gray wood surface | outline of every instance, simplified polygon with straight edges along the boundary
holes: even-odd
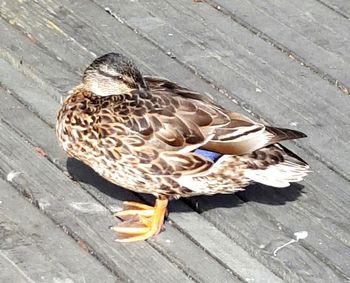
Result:
[[[297,1],[260,1],[256,0],[240,1],[219,0],[210,2],[220,6],[220,10],[232,15],[234,19],[261,36],[267,41],[274,44],[287,53],[293,55],[304,64],[310,67],[321,76],[326,77],[336,83],[343,83],[348,89],[350,80],[346,73],[349,69],[349,50],[350,24],[348,19],[341,16],[330,9],[317,0],[309,1],[295,0]]]
[[[113,241],[113,235],[107,228],[116,221],[107,209],[73,182],[45,158],[36,152],[18,136],[12,132],[2,121],[0,125],[1,169],[2,176],[14,170],[24,173],[16,181],[16,186],[23,194],[27,195],[31,202],[37,203],[38,207],[43,207],[45,212],[72,237],[76,240],[86,243],[88,249],[103,262],[111,269],[122,275],[123,280],[129,279],[139,281],[159,281],[179,282],[186,282],[191,281],[185,274],[148,244],[144,242],[136,245],[122,245]],[[132,272],[127,271],[132,261]],[[12,152],[8,156],[6,152]]]
[[[326,6],[335,11],[345,18],[350,19],[350,2],[346,0],[317,0],[321,3]]]
[[[346,282],[350,279],[349,177],[349,106],[345,88],[349,83],[349,28],[347,4],[340,0],[274,1],[186,1],[111,1],[107,0],[77,1],[3,1],[0,7],[0,29],[2,39],[0,43],[0,97],[4,100],[0,105],[0,173],[3,178],[12,170],[24,172],[9,185],[0,180],[6,189],[0,196],[6,196],[6,213],[19,224],[33,211],[33,216],[20,231],[37,231],[45,222],[54,227],[51,237],[35,241],[34,235],[27,239],[32,245],[15,247],[10,255],[0,244],[0,266],[7,269],[0,279],[22,282],[43,282],[37,275],[45,272],[52,279],[72,278],[73,283],[83,279],[75,271],[95,263],[85,279],[101,273],[108,279],[99,276],[101,283],[110,280],[142,282],[253,282]],[[171,202],[170,215],[164,232],[150,241],[126,245],[114,242],[109,226],[118,222],[111,213],[120,208],[122,200],[154,201],[147,196],[140,196],[112,185],[80,163],[67,158],[58,145],[54,133],[55,116],[59,107],[61,95],[79,82],[82,70],[95,56],[112,51],[119,51],[134,59],[144,73],[164,76],[207,94],[230,109],[280,126],[295,127],[307,133],[310,137],[287,145],[309,162],[314,172],[300,185],[281,190],[254,185],[244,192],[234,195],[195,198]],[[50,251],[46,249],[52,241],[64,237],[62,245],[72,246],[68,269],[65,257],[57,248],[49,255],[54,261],[42,262]],[[308,238],[281,249],[275,257],[273,251],[294,237],[293,232],[308,231]],[[37,255],[36,261],[28,263],[27,252]],[[11,207],[17,205],[26,209],[19,212]],[[80,262],[76,260],[84,254],[87,258]]]
[[[99,262],[94,257],[90,256],[88,251],[79,246],[48,218],[20,195],[5,181],[0,179],[0,231],[1,235],[0,252],[1,282],[71,282],[96,282],[100,280],[103,282],[115,282],[118,278]]]

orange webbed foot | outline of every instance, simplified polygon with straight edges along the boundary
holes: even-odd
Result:
[[[157,198],[156,202],[154,207],[139,203],[135,202],[124,202],[122,211],[116,213],[115,216],[123,220],[123,222],[111,228],[120,236],[115,241],[122,242],[129,242],[145,240],[159,233],[162,227],[167,209],[168,200]]]

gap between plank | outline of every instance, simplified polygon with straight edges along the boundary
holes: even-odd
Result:
[[[225,269],[229,270],[236,278],[243,282],[248,282],[233,270],[223,261],[206,249],[196,240],[188,233],[178,225],[174,222],[173,221],[173,226],[178,230],[190,240],[198,247],[204,251],[211,257],[216,260],[219,264],[225,267]],[[284,279],[278,274],[277,274],[272,270],[267,267],[255,257],[254,258],[270,271],[272,273],[282,280]],[[224,233],[213,223],[204,217],[202,216],[205,219],[221,232],[227,237],[233,241],[235,241],[234,240]],[[189,205],[189,207],[193,209],[195,211],[194,212],[198,213],[199,212],[195,210],[195,208]],[[188,201],[183,200],[187,205],[188,205]],[[248,253],[245,249],[244,250]]]
[[[350,94],[350,87],[348,86],[331,75],[321,70],[316,66],[312,64],[307,62],[304,58],[300,56],[296,53],[288,48],[257,28],[251,25],[247,22],[216,2],[211,0],[202,0],[206,3],[218,11],[225,15],[230,17],[232,20],[263,40],[271,45],[275,48],[288,56],[291,56],[304,67],[308,69],[333,85],[343,94]],[[330,9],[332,7],[326,6]],[[337,12],[336,10],[332,9],[333,11]]]
[[[319,4],[323,5],[334,12],[348,20],[350,20],[350,17],[341,11],[324,2],[321,0],[316,0],[314,1],[321,3]]]
[[[30,278],[22,269],[18,267],[18,265],[5,255],[1,249],[0,252],[0,256],[2,257],[14,267],[29,283],[35,283],[35,281]]]
[[[326,265],[330,267],[337,275],[347,280],[350,280],[350,279],[347,274],[346,274],[326,257],[321,253],[306,242],[301,240],[298,244],[317,258]],[[281,223],[277,221],[274,217],[270,217],[270,214],[266,212],[262,211],[259,208],[255,207],[256,210],[261,213],[266,215],[266,218],[273,226],[282,228],[281,229],[281,231],[287,235],[293,235],[293,232]],[[212,223],[215,227],[229,238],[234,241],[235,240],[230,237],[230,235],[223,230],[218,226],[208,218],[204,216],[203,216],[208,222]],[[187,200],[188,201],[185,201],[192,209],[198,213],[200,213],[200,211],[196,209],[196,208],[191,201]],[[245,203],[249,202],[250,201],[243,196],[235,195]],[[311,183],[309,185],[312,187]],[[269,271],[273,272],[271,269]],[[278,276],[277,274],[274,275]]]

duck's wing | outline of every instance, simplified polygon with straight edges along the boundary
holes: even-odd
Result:
[[[210,98],[199,93],[188,89],[166,79],[158,77],[145,76],[146,83],[151,91],[156,92],[161,92],[170,94],[175,94],[185,99],[187,98],[205,103],[208,106],[219,108],[223,113],[229,117],[230,122],[222,125],[216,128],[214,136],[205,144],[202,147],[206,149],[225,154],[241,155],[249,153],[266,146],[272,144],[279,142],[283,140],[296,139],[306,137],[306,135],[298,131],[288,129],[266,126],[260,123],[258,123],[240,114],[229,111],[215,104]]]
[[[299,131],[289,129],[266,126],[260,123],[257,123],[238,113],[231,112],[227,113],[231,120],[229,124],[217,129],[215,136],[203,147],[206,149],[223,153],[228,154],[240,155],[249,153],[272,144],[274,144],[284,140],[296,139],[306,137],[306,135]]]
[[[200,148],[217,152],[222,154],[239,155],[250,153],[282,139],[300,136],[295,130],[289,133],[281,129],[270,128],[255,122],[241,115],[228,111],[212,102],[204,96],[163,79],[145,77],[148,90],[134,89],[127,93],[114,96],[100,98],[99,103],[101,107],[98,117],[99,123],[99,133],[101,142],[116,138],[122,146],[115,149],[116,153],[111,155],[127,157],[132,161],[127,165],[146,167],[148,173],[161,175],[172,174],[198,174],[210,168],[213,161],[204,156],[194,153],[193,150]],[[123,130],[119,129],[122,124]]]
[[[178,95],[169,90],[144,90],[134,89],[127,93],[104,97],[99,97],[96,103],[100,108],[95,114],[97,123],[95,127],[99,134],[99,142],[108,145],[114,143],[119,146],[106,148],[104,155],[119,157],[125,160],[124,165],[142,169],[145,173],[157,175],[196,174],[208,170],[212,164],[211,160],[192,152],[213,138],[217,129],[230,123],[230,117],[219,107],[204,101]]]

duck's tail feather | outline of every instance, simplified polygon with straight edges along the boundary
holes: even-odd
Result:
[[[269,126],[265,126],[265,129],[270,133],[274,136],[273,137],[269,142],[269,144],[273,144],[284,140],[289,140],[303,138],[307,137],[307,135],[302,132],[295,130],[283,128],[273,127]]]
[[[305,176],[310,172],[308,164],[295,154],[280,145],[274,145],[256,151],[249,156],[248,167],[245,171],[245,176],[252,180],[252,181],[275,187],[288,187],[291,182],[297,182],[302,181]]]

